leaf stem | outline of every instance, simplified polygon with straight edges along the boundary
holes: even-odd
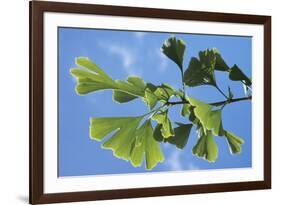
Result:
[[[185,95],[186,95],[185,91],[184,78],[184,74],[182,68],[181,71],[182,85],[183,92],[184,94],[183,99],[185,99]]]
[[[215,86],[215,87],[227,100],[228,98],[220,88],[216,85]]]
[[[141,116],[143,116],[144,117],[153,113],[154,113],[158,111],[162,108],[168,105],[166,104],[164,104],[155,109]]]

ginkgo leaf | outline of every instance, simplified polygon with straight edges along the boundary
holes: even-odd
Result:
[[[164,111],[156,114],[151,118],[156,121],[157,121],[157,123],[162,125],[161,127],[161,131],[162,135],[164,138],[168,138],[173,136],[175,135],[174,130],[172,126],[171,122],[168,115],[168,110],[166,110]]]
[[[188,103],[184,104],[183,105],[181,110],[181,114],[183,117],[188,116],[190,115],[191,111],[192,107],[193,108],[191,104],[186,104]]]
[[[79,68],[74,68],[70,71],[73,76],[77,78],[76,93],[82,95],[86,94],[100,90],[109,89],[116,89],[117,87],[114,81],[113,80],[95,73],[89,72],[85,70],[83,70]]]
[[[116,88],[115,82],[101,69],[93,62],[89,59],[84,57],[80,57],[76,58],[76,64],[85,69],[78,68],[74,68],[70,70],[71,74],[75,77],[77,78],[78,82],[76,88],[76,92],[79,94],[85,94],[99,90],[106,89],[112,89]]]
[[[114,132],[113,136],[104,142],[102,146],[107,149],[111,149],[116,157],[121,158],[125,160],[130,160],[130,153],[132,144],[135,138],[135,133],[138,126],[143,117],[140,117],[124,117],[102,118],[91,118],[90,134],[91,138],[100,141],[110,133]]]
[[[76,61],[76,65],[79,66],[80,66],[93,72],[105,78],[107,78],[111,79],[100,67],[88,58],[86,57],[78,57],[74,60]]]
[[[107,135],[117,130],[119,130],[119,131],[123,128],[125,128],[129,123],[129,126],[137,127],[140,121],[142,120],[143,116],[139,116],[137,117],[113,117],[95,118],[91,118],[90,133],[91,138],[95,140],[100,141],[104,139]]]
[[[164,161],[164,157],[159,144],[158,142],[154,140],[153,135],[153,129],[150,120],[148,120],[144,122],[144,124],[137,130],[136,135],[136,140],[135,140],[133,148],[132,148],[130,160],[132,164],[136,167],[141,166],[144,156],[145,156],[146,165],[146,169],[150,170],[157,165],[157,163]]]
[[[206,133],[201,129],[199,129],[199,138],[195,146],[194,146],[192,150],[193,154],[197,156],[205,159],[209,161],[210,162],[215,162],[218,156],[218,148],[211,131],[207,131],[207,133]]]
[[[230,150],[232,154],[240,153],[241,151],[241,145],[245,143],[244,142],[243,139],[240,138],[234,134],[230,132],[226,131],[225,130],[225,135],[227,139],[227,141],[229,145]]]
[[[217,49],[213,49],[214,54],[215,52],[216,61],[215,66],[215,70],[224,71],[228,71],[229,69],[229,67],[224,60]]]
[[[168,142],[172,144],[176,145],[177,148],[182,149],[184,148],[188,141],[191,129],[193,125],[191,124],[189,124],[177,123],[178,127],[174,128],[175,135],[176,136],[165,139]]]
[[[156,95],[154,93],[157,88],[157,87],[150,83],[147,83],[146,89],[145,90],[145,94],[143,99],[149,107],[151,109],[153,109],[156,105],[158,101],[158,99]]]
[[[143,97],[145,92],[146,84],[141,78],[133,76],[129,76],[126,81],[118,80],[115,81],[93,62],[89,59],[84,57],[78,57],[75,63],[83,68],[74,68],[70,70],[71,73],[77,80],[76,92],[82,95],[101,90],[112,89],[114,93],[113,96],[114,100],[121,103],[123,102],[127,102],[131,100],[136,99],[132,96]],[[114,92],[117,91],[117,93]]]
[[[164,103],[165,103],[173,96],[180,96],[183,94],[179,91],[177,91],[169,85],[167,84],[163,84],[159,86],[156,86],[150,83],[148,83],[145,90],[145,95],[143,99],[146,102],[150,109],[153,109],[159,100],[160,101]]]
[[[122,103],[126,103],[131,101],[139,97],[137,96],[136,96],[129,94],[128,93],[117,90],[113,90],[113,99],[117,102]]]
[[[161,100],[165,102],[169,100],[170,97],[176,94],[176,92],[170,85],[166,84],[162,84],[161,86],[158,86],[154,92],[155,97],[156,96],[158,100]]]
[[[106,149],[111,149],[116,157],[126,160],[131,162],[133,166],[141,166],[143,159],[144,154],[145,156],[147,169],[152,169],[158,162],[162,162],[164,159],[164,157],[159,144],[153,137],[153,129],[150,120],[145,121],[139,129],[138,126],[143,118],[143,115],[138,117],[125,117],[103,118],[91,118],[90,135],[92,139],[99,141],[103,140],[107,136],[111,133],[114,134],[102,144],[102,147]]]
[[[177,148],[182,149],[184,148],[188,141],[191,129],[193,125],[191,124],[175,123],[179,126],[175,128],[174,127],[175,136],[167,138],[164,138],[162,135],[161,130],[162,126],[161,124],[157,124],[157,126],[155,127],[153,135],[155,140],[159,142],[167,142],[171,144],[176,145]]]
[[[211,50],[207,49],[207,50],[199,52],[199,59],[192,57],[190,61],[189,65],[187,69],[184,73],[184,81],[187,86],[193,87],[203,85],[211,85],[216,86],[216,82],[214,73],[216,61],[216,56],[213,50]]]
[[[218,110],[214,110],[210,112],[207,122],[206,127],[207,129],[212,131],[215,136],[221,136],[225,133],[224,132],[222,124],[221,114],[222,110],[220,109]]]
[[[117,87],[117,89],[113,90],[113,99],[118,102],[121,103],[125,103],[133,100],[137,98],[140,96],[144,95],[144,90],[146,89],[146,85],[144,81],[140,78],[135,76],[129,76],[126,82],[125,83],[122,81],[116,81]]]
[[[208,130],[212,131],[215,136],[222,136],[224,133],[221,117],[221,109],[217,110],[212,110],[213,108],[213,106],[203,102],[191,97],[188,98],[188,99],[191,105],[194,106],[194,113],[196,117],[200,120],[201,124],[205,131]]]
[[[234,81],[240,81],[244,82],[247,86],[251,86],[252,82],[251,81],[242,71],[236,64],[230,69],[229,74],[229,78]]]
[[[212,111],[213,106],[210,105],[194,98],[190,97],[188,97],[188,99],[191,105],[194,106],[194,112],[195,116],[199,119],[203,127],[206,128],[208,121],[210,112]]]
[[[115,81],[116,85],[116,90],[122,91],[132,95],[143,97],[144,95],[145,88],[145,84],[139,83],[143,80],[141,79],[133,76],[129,76],[127,80],[126,81],[118,80]]]
[[[167,39],[164,43],[162,47],[162,52],[170,59],[177,64],[181,71],[183,68],[183,61],[185,49],[186,47],[184,42],[182,39],[178,39],[178,40],[174,37],[170,37],[172,38]]]

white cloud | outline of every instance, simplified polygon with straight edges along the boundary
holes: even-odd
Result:
[[[171,152],[170,156],[167,160],[166,162],[168,166],[169,166],[172,171],[178,171],[183,170],[183,169],[180,159],[181,151],[176,149],[175,150]]]
[[[155,52],[159,61],[159,65],[158,70],[160,72],[165,72],[167,69],[168,64],[168,60],[166,56],[164,55],[160,49],[156,49],[156,51]]]
[[[146,33],[144,32],[134,32],[135,37],[140,40],[141,40],[145,37]]]
[[[134,53],[134,51],[122,45],[123,46],[116,44],[103,42],[99,42],[99,46],[102,48],[107,50],[113,55],[119,56],[121,60],[123,68],[129,76],[130,75],[139,75],[141,74],[140,70],[138,70],[135,68],[136,56]]]

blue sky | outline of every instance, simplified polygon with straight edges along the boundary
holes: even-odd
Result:
[[[115,158],[110,150],[105,150],[100,147],[101,143],[89,139],[89,117],[134,116],[146,113],[148,108],[140,99],[124,104],[118,104],[112,101],[112,91],[101,91],[82,96],[78,96],[75,92],[76,80],[69,74],[69,69],[75,66],[75,57],[82,56],[88,57],[94,61],[114,79],[120,79],[124,80],[130,75],[136,75],[142,77],[145,81],[156,84],[167,83],[176,88],[181,88],[181,77],[177,66],[161,53],[160,49],[164,41],[172,35],[183,39],[187,46],[185,55],[184,66],[186,68],[191,57],[197,56],[199,51],[208,48],[217,48],[229,66],[236,64],[251,78],[252,48],[251,37],[204,35],[120,31],[71,28],[59,28],[59,54],[59,73],[59,117],[58,176],[73,176],[148,172],[144,166],[135,169],[129,162]],[[237,155],[231,155],[225,138],[215,137],[219,150],[218,160],[214,163],[210,163],[200,158],[193,156],[191,151],[197,140],[196,131],[192,130],[188,143],[183,150],[177,150],[174,145],[161,144],[166,160],[149,172],[232,168],[251,167],[252,159],[251,116],[251,101],[244,101],[227,105],[223,111],[223,123],[224,128],[243,138],[245,142],[242,148],[242,153]],[[201,86],[196,88],[187,88],[187,94],[207,102],[212,102],[224,100],[220,93],[211,86]],[[243,88],[239,82],[231,82],[225,73],[216,72],[216,78],[219,86],[226,94],[229,85],[236,98],[245,96]],[[181,106],[174,106],[169,113],[172,121],[185,121],[179,114]]]

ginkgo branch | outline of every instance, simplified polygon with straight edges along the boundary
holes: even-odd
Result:
[[[251,100],[252,98],[252,96],[247,96],[249,97],[244,97],[232,99],[216,102],[212,103],[208,103],[209,105],[216,106],[220,106],[226,104],[228,104],[240,101]],[[167,102],[165,104],[169,106],[170,105],[185,104],[190,104],[190,102],[186,100],[182,100],[184,101]]]

